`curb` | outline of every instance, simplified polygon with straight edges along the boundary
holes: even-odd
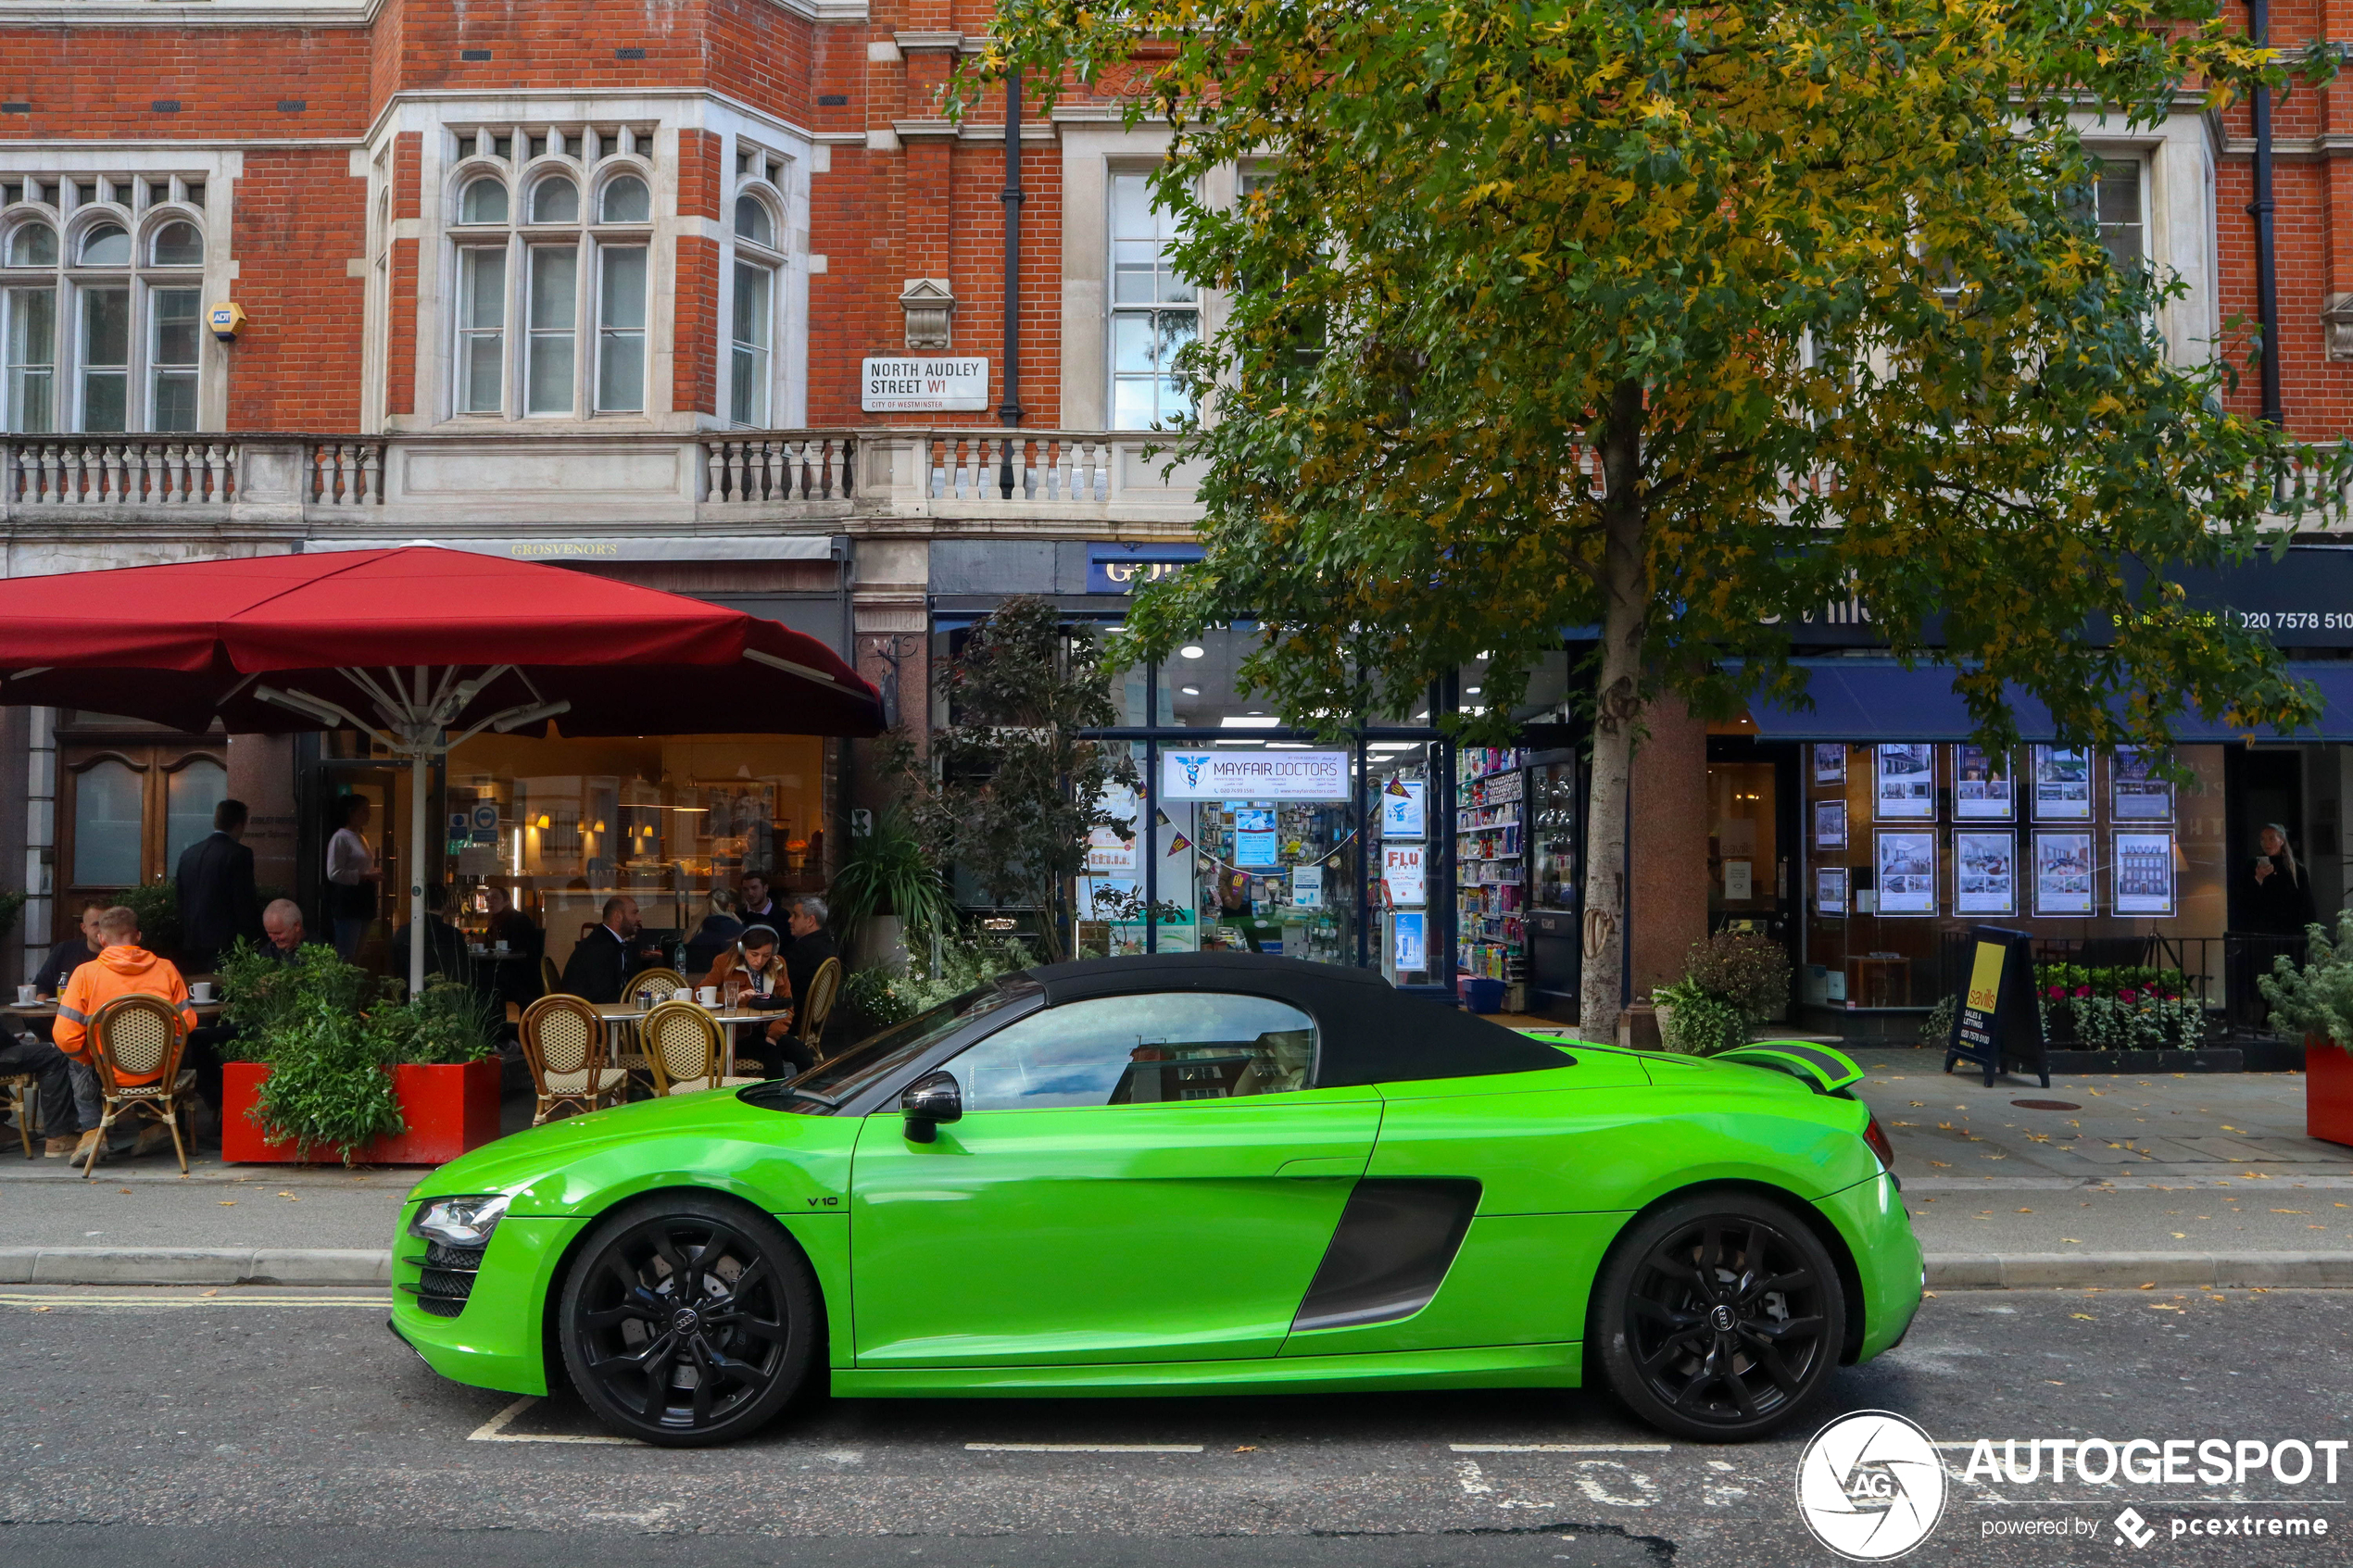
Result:
[[[392,1256],[388,1248],[127,1248],[49,1247],[45,1248],[0,1248],[0,1285],[140,1285],[388,1286]]]
[[[2353,1252],[2276,1251],[2238,1253],[2140,1252],[2091,1253],[2078,1252],[1993,1255],[1931,1254],[1926,1258],[1925,1284],[1928,1288],[1977,1289],[2037,1288],[2134,1288],[2143,1285],[2221,1288],[2271,1287],[2353,1287]]]

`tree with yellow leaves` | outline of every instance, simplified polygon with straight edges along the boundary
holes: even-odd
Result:
[[[1139,594],[1128,629],[1137,651],[1158,654],[1206,624],[1250,619],[1265,632],[1241,674],[1292,716],[1374,713],[1484,658],[1483,714],[1450,719],[1468,739],[1499,739],[1530,668],[1573,626],[1596,626],[1584,1024],[1606,1029],[1618,1013],[1626,786],[1644,703],[1666,693],[1718,714],[1755,694],[1804,702],[1791,629],[1833,602],[1857,601],[1903,659],[1945,661],[1989,745],[2016,740],[2006,688],[2040,698],[2071,741],[2163,746],[2178,712],[2296,728],[2314,709],[2263,638],[2184,606],[2164,569],[2243,557],[2264,529],[2338,495],[2353,466],[2223,408],[2237,369],[2226,344],[2169,344],[2158,323],[2181,280],[2113,261],[2085,211],[2095,168],[2077,140],[2082,116],[2120,131],[2158,121],[2186,94],[2213,105],[2288,84],[2289,67],[2230,30],[2207,0],[1738,0],[1699,8],[1599,0],[1003,0],[988,73],[1110,90],[1172,135],[1154,194],[1178,219],[1177,266],[1226,301],[1220,321],[1182,361],[1206,416],[1173,444],[1204,464],[1204,561]],[[1239,201],[1211,203],[1204,177],[1240,166],[1255,174]]]

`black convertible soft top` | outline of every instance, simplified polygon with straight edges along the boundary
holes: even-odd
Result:
[[[1315,1087],[1351,1086],[1414,1080],[1520,1073],[1568,1065],[1569,1059],[1554,1047],[1425,997],[1401,992],[1374,972],[1239,951],[1213,951],[1089,960],[1034,968],[1023,972],[1043,989],[1048,1005],[1090,997],[1178,990],[1233,992],[1285,1001],[1312,1014],[1318,1026],[1318,1048],[1313,1081]]]

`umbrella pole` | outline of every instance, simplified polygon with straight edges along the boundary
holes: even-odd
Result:
[[[409,868],[410,924],[409,931],[409,995],[412,999],[422,994],[426,954],[426,935],[422,922],[424,917],[425,840],[427,815],[426,797],[430,778],[429,753],[425,746],[420,743],[411,748],[411,799]]]

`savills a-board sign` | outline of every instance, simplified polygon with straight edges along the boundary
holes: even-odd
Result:
[[[1168,800],[1340,801],[1349,798],[1349,754],[1343,750],[1223,752],[1171,748],[1163,752],[1160,799]]]
[[[988,360],[984,357],[904,357],[866,358],[862,364],[862,411],[872,412],[980,411],[988,408]]]

